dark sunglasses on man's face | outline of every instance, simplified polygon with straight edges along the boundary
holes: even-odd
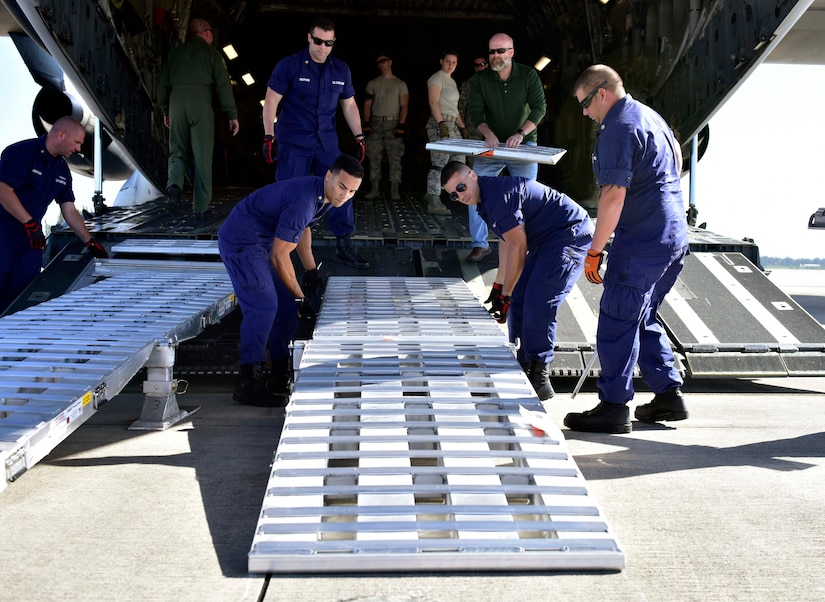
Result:
[[[490,55],[497,54],[501,55],[502,54],[506,53],[508,51],[512,49],[510,48],[496,48],[494,49],[490,49],[489,52]]]
[[[467,189],[467,184],[464,182],[460,182],[462,183],[457,184],[454,192],[449,193],[450,200],[455,202],[459,202],[458,193],[464,193]]]
[[[377,61],[378,64],[382,64],[391,60],[388,58],[383,58],[378,60]]]
[[[332,47],[335,43],[335,39],[329,40],[324,40],[320,38],[314,36],[310,36],[314,44],[319,46],[324,45],[328,47]]]
[[[604,81],[600,84],[594,89],[586,96],[579,102],[580,106],[584,110],[588,109],[593,99],[597,93],[599,89],[603,88],[608,82]]]
[[[476,68],[482,68],[486,66],[488,64],[485,62],[481,62],[479,63],[475,63],[474,66]]]

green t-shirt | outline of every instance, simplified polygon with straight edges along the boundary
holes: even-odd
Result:
[[[475,124],[485,123],[500,140],[504,140],[518,131],[523,125],[528,120],[538,125],[546,114],[546,97],[537,71],[531,67],[513,62],[511,74],[507,80],[502,80],[498,73],[489,68],[475,74],[470,80],[469,105],[468,113],[470,121]],[[536,129],[526,134],[525,141],[537,141]]]

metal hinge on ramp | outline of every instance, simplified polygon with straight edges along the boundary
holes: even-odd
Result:
[[[331,277],[315,336],[304,347],[249,558],[249,571],[273,573],[311,572],[622,569],[626,559],[557,428],[538,435],[522,416],[521,409],[544,412],[502,332],[462,281],[453,279],[384,279]]]

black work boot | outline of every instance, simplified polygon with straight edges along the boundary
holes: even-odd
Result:
[[[521,364],[523,369],[540,400],[545,401],[553,397],[556,394],[549,380],[549,365],[539,360],[532,360]]]
[[[242,405],[249,405],[259,407],[284,407],[288,400],[282,396],[275,396],[268,392],[264,370],[264,361],[253,364],[245,364],[240,366],[240,379],[233,394],[233,401]]]
[[[281,397],[288,397],[290,392],[290,362],[289,357],[272,360],[272,365],[270,374],[267,383],[267,389],[270,395]]]
[[[338,236],[336,242],[336,257],[339,262],[346,264],[358,269],[366,269],[370,267],[369,262],[362,258],[356,253],[349,236]]]
[[[182,210],[181,200],[182,192],[181,188],[177,185],[173,184],[167,188],[165,195],[167,209],[174,214],[180,213]]]
[[[629,408],[624,404],[617,404],[601,402],[594,408],[582,413],[567,413],[563,423],[571,430],[586,432],[598,432],[615,434],[631,432],[632,426],[629,416]]]
[[[685,407],[682,393],[679,387],[674,387],[663,393],[656,394],[650,403],[638,406],[635,410],[635,416],[640,422],[652,423],[662,421],[674,421],[683,420],[688,418],[688,413]]]

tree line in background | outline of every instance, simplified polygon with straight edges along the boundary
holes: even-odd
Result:
[[[785,268],[808,269],[825,269],[825,258],[797,258],[783,257],[761,256],[760,261],[763,268]]]

